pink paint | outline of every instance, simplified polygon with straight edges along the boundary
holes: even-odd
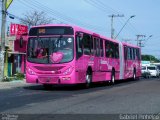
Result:
[[[62,52],[55,52],[57,53],[53,53],[50,57],[50,61],[51,59],[52,63],[58,63],[62,60],[64,55],[63,54]]]
[[[26,81],[29,83],[37,83],[37,81],[41,84],[72,84],[85,83],[86,81],[86,74],[87,70],[91,70],[92,74],[92,82],[109,81],[111,80],[111,74],[113,70],[115,73],[115,79],[118,80],[132,78],[133,76],[134,69],[136,69],[136,77],[142,76],[141,75],[141,71],[140,59],[135,58],[137,59],[131,60],[125,60],[124,46],[125,47],[126,46],[130,48],[136,49],[140,49],[139,47],[132,45],[124,43],[119,42],[119,41],[104,37],[87,30],[85,30],[76,26],[72,26],[60,24],[56,25],[46,25],[36,26],[33,28],[40,27],[59,27],[57,26],[64,27],[72,27],[74,31],[74,35],[62,35],[72,37],[74,38],[74,56],[72,60],[68,62],[64,63],[60,63],[65,56],[65,54],[58,52],[52,53],[52,55],[50,55],[50,60],[53,64],[38,64],[27,61],[27,68],[29,68],[34,71],[32,75],[27,72],[26,75]],[[91,37],[101,40],[103,40],[103,56],[95,56],[96,52],[93,52],[93,54],[87,55],[82,55],[78,58],[77,59],[76,38],[76,33],[78,32],[86,33],[88,34],[93,36]],[[106,57],[106,47],[105,42],[108,41],[115,43],[113,44],[118,44],[119,48],[121,45],[121,51],[119,51],[119,58],[110,58]],[[58,35],[50,35],[48,36],[38,36],[41,37],[54,37]],[[98,46],[97,46],[93,48],[98,48]],[[97,50],[92,50],[95,51]]]

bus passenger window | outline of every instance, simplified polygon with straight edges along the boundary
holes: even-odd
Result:
[[[100,39],[96,38],[94,38],[94,49],[95,53],[94,51],[95,56],[99,57],[100,55],[100,47],[99,43]]]
[[[84,49],[83,48],[84,52],[85,55],[90,55],[91,53],[91,48],[90,44],[91,38],[90,36],[85,34],[83,37]]]
[[[132,48],[130,48],[130,60],[133,60],[133,53],[132,55],[133,51],[132,53]]]
[[[131,56],[130,49],[131,48],[128,48],[127,55],[127,60],[130,60],[131,58],[131,57],[130,54]]]
[[[136,57],[137,55],[137,60],[140,60],[141,59],[140,54],[140,50],[138,49],[136,49],[136,55],[137,53]]]
[[[108,41],[105,42],[106,55],[107,59],[110,55],[110,45]]]
[[[99,57],[100,55],[100,49],[99,46],[100,48],[99,43],[100,39],[96,39],[96,56]]]
[[[91,51],[91,55],[94,55],[94,49],[93,42],[93,38],[91,36],[90,45]]]
[[[82,38],[79,36],[77,36],[76,39],[76,57],[77,59],[81,57],[83,55],[82,42]]]
[[[103,48],[103,40],[101,38],[100,43],[100,56],[103,57],[103,51],[104,53]]]
[[[119,45],[117,44],[115,44],[115,58],[118,59],[119,57]]]
[[[110,42],[110,58],[115,58],[114,53],[114,43]]]
[[[134,61],[136,56],[135,55],[135,48],[133,48],[133,59]]]

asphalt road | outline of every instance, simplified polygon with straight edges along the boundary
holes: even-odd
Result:
[[[144,79],[136,81],[119,82],[112,86],[108,86],[110,85],[105,86],[101,84],[95,85],[89,89],[85,89],[80,86],[69,87],[67,86],[56,86],[50,90],[45,90],[42,85],[25,86],[16,88],[8,89],[0,89],[0,113],[4,113],[27,114],[156,114],[160,113],[160,79],[152,78],[154,79]]]

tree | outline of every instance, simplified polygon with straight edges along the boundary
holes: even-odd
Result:
[[[142,55],[142,60],[145,61],[158,62],[160,62],[160,60],[158,60],[155,56],[151,55]]]
[[[46,15],[42,10],[41,12],[37,11],[31,11],[33,12],[28,12],[24,14],[24,18],[20,19],[21,24],[23,24],[29,26],[35,26],[39,25],[52,23],[54,19],[52,18],[46,17]]]

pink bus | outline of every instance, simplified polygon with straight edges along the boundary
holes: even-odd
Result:
[[[76,26],[65,25],[59,24],[61,25],[46,25],[36,26],[31,28],[29,34],[29,38],[27,48],[26,76],[27,83],[32,83],[43,84],[46,88],[50,87],[55,84],[77,84],[84,83],[88,88],[92,82],[100,82],[104,81],[109,82],[113,84],[116,80],[121,80],[131,78],[135,79],[141,77],[141,55],[139,47],[124,43],[104,37]]]

